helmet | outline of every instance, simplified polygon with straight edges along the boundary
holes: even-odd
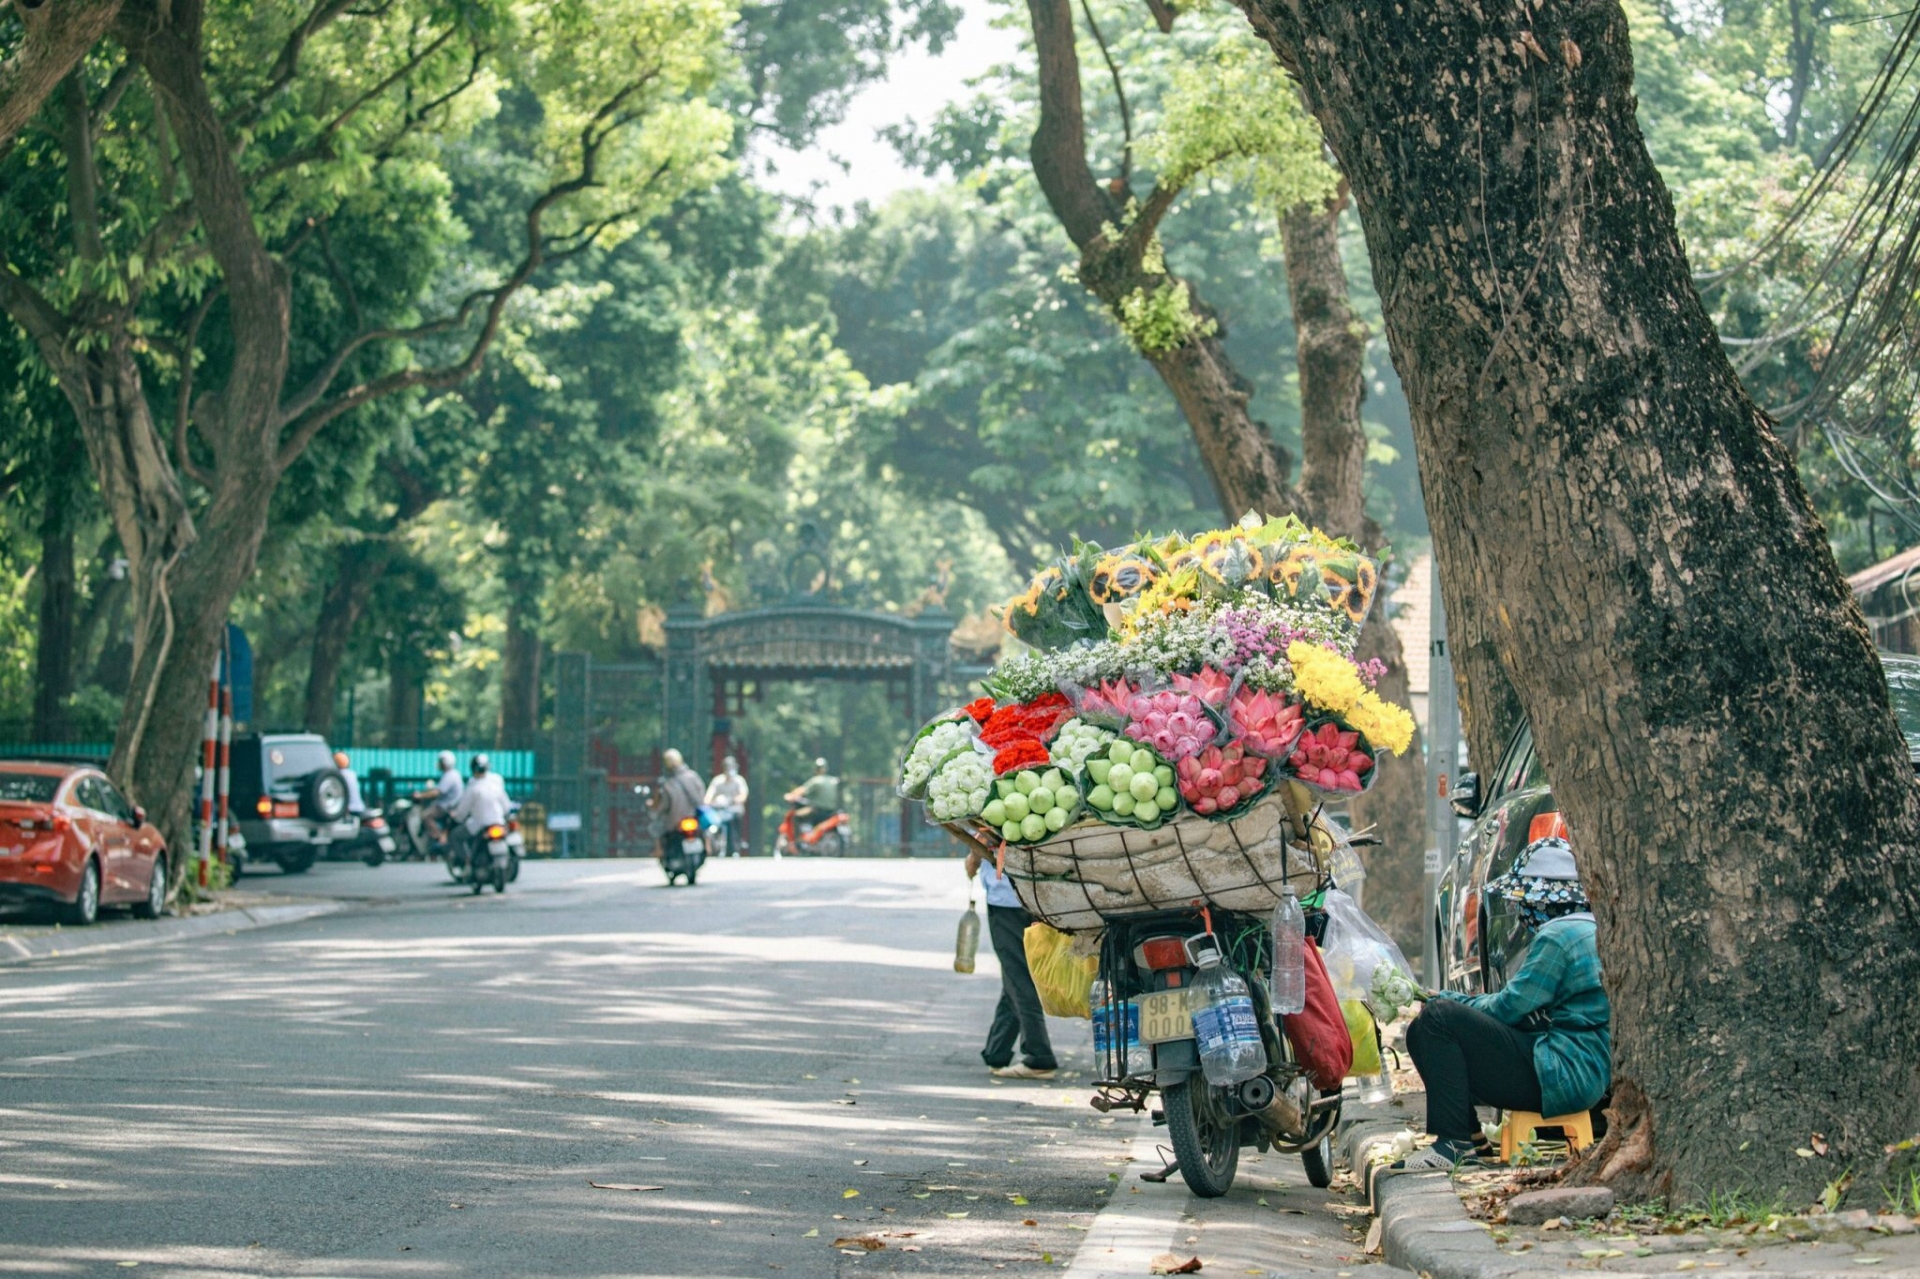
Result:
[[[442,771],[454,768],[456,764],[456,758],[453,752],[443,749],[437,756],[437,765]]]
[[[729,771],[737,770],[737,758],[730,754],[724,757],[723,762],[723,768]]]
[[[333,761],[336,767],[343,770],[350,766],[350,762],[348,754],[343,751],[336,751],[333,756]]]
[[[486,773],[490,767],[490,759],[486,753],[477,753],[471,758],[470,765],[472,774],[478,776]]]
[[[814,766],[817,771],[823,772],[827,770],[828,766],[828,762],[825,757],[817,757],[814,761]]]

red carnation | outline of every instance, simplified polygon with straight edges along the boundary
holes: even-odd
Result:
[[[994,758],[994,772],[997,777],[1029,767],[1043,767],[1050,763],[1050,754],[1046,747],[1036,740],[1028,737],[1013,741],[997,752]]]
[[[991,697],[983,696],[969,703],[963,708],[965,714],[979,724],[985,724],[995,711],[995,700]]]

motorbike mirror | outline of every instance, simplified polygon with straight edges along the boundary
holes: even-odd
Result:
[[[1462,817],[1471,819],[1479,814],[1481,806],[1480,778],[1476,772],[1468,771],[1460,773],[1450,792],[1449,802],[1456,814]]]

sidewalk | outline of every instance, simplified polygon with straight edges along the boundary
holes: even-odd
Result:
[[[16,917],[0,917],[0,967],[56,958],[71,958],[153,946],[202,936],[228,934],[298,921],[345,910],[357,903],[345,900],[325,900],[246,890],[228,890],[215,902],[197,904],[192,914],[144,921],[123,916],[106,916],[90,927],[78,928],[54,924],[15,922]]]
[[[1645,1276],[1712,1272],[1714,1279],[1762,1279],[1766,1276],[1920,1275],[1920,1228],[1907,1216],[1859,1211],[1748,1221],[1729,1215],[1713,1221],[1704,1214],[1658,1216],[1650,1210],[1610,1208],[1603,1217],[1576,1220],[1564,1215],[1547,1217],[1541,1224],[1519,1224],[1552,1211],[1548,1200],[1531,1215],[1515,1202],[1517,1171],[1495,1170],[1465,1174],[1389,1172],[1384,1166],[1423,1125],[1424,1095],[1414,1091],[1394,1098],[1407,1104],[1399,1122],[1371,1118],[1348,1126],[1342,1137],[1342,1157],[1369,1188],[1378,1231],[1369,1238],[1388,1264],[1437,1279],[1503,1279],[1508,1276],[1592,1273]]]

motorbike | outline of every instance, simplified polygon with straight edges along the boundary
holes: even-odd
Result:
[[[504,893],[506,885],[517,880],[521,860],[524,856],[524,837],[516,818],[510,816],[506,822],[492,824],[480,832],[451,842],[447,847],[446,862],[450,877],[455,884],[467,884],[476,896],[490,883],[499,893]]]
[[[680,818],[674,829],[663,832],[661,838],[662,866],[670,886],[681,876],[690,887],[696,883],[699,871],[708,857],[713,854],[717,827],[698,816]]]
[[[423,804],[409,797],[402,796],[392,799],[384,810],[384,818],[396,846],[394,855],[397,860],[426,861],[445,854],[444,844],[435,840],[425,821]]]
[[[801,817],[801,804],[790,801],[790,805],[777,831],[775,847],[776,856],[806,853],[828,855],[844,855],[850,846],[850,816],[842,809],[823,816],[817,813]]]
[[[397,852],[398,845],[393,829],[389,826],[382,809],[367,809],[361,816],[358,831],[352,839],[343,843],[342,850],[347,857],[361,860],[370,867],[378,867]]]

